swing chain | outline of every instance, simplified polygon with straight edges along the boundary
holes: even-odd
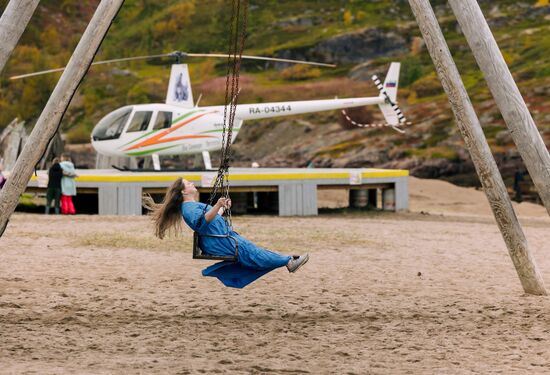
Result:
[[[215,198],[220,194],[224,198],[229,199],[229,170],[231,155],[232,133],[236,112],[239,93],[239,81],[240,69],[246,36],[248,4],[248,0],[243,0],[242,25],[240,25],[241,13],[241,0],[233,0],[229,36],[229,46],[226,77],[226,81],[224,113],[224,120],[222,132],[222,147],[220,161],[220,165],[217,172],[217,176],[212,189],[209,200],[209,205],[213,206]],[[226,208],[223,215],[229,229],[232,227],[230,208]],[[240,27],[240,36],[239,33],[239,25]]]

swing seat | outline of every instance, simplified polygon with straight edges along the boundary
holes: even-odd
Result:
[[[216,235],[212,234],[206,235],[200,235],[196,232],[194,232],[193,237],[193,259],[216,260],[237,262],[238,258],[238,240],[234,237],[230,235]],[[228,238],[234,243],[235,247],[235,251],[234,255],[230,256],[219,256],[206,254],[202,249],[199,244],[200,237]]]

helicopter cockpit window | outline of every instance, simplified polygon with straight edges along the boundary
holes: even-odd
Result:
[[[143,131],[147,130],[147,128],[151,119],[152,115],[152,111],[142,111],[138,112],[135,112],[126,132],[132,132]]]
[[[115,139],[119,138],[131,112],[132,112],[132,107],[124,107],[114,111],[103,118],[96,126],[92,134],[93,141],[97,141]]]
[[[153,128],[153,130],[156,130],[165,128],[169,128],[171,127],[172,119],[172,112],[167,112],[159,111],[156,118]]]

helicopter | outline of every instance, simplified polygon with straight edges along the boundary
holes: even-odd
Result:
[[[142,56],[96,62],[91,65],[147,58],[170,56],[176,58],[176,63],[172,64],[165,103],[127,105],[117,109],[104,116],[94,127],[91,134],[91,144],[98,153],[108,156],[125,157],[152,157],[154,170],[160,170],[160,156],[168,156],[202,154],[204,166],[207,170],[212,168],[210,152],[222,149],[225,105],[201,107],[194,102],[189,73],[188,65],[180,63],[183,57],[228,57],[223,54],[191,54],[177,51],[169,54]],[[294,101],[248,104],[238,104],[236,108],[232,141],[235,140],[244,121],[302,114],[370,105],[378,105],[388,125],[399,131],[399,126],[405,123],[405,119],[396,103],[400,63],[392,62],[382,85],[376,76],[372,77],[380,92],[379,96],[338,99]],[[330,64],[275,58],[243,55],[242,59],[254,59],[335,67]],[[24,78],[35,75],[60,71],[64,68],[50,70],[11,77],[11,79]]]

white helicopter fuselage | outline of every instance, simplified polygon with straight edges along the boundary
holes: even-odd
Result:
[[[105,116],[95,127],[92,133],[92,145],[99,153],[110,156],[121,156],[132,157],[191,154],[218,150],[222,148],[225,106],[213,106],[201,107],[193,106],[192,96],[186,65],[174,66],[181,70],[173,69],[167,96],[167,103],[133,105],[120,108]],[[235,140],[244,121],[302,114],[369,105],[379,105],[388,124],[398,126],[400,121],[388,100],[395,102],[399,69],[399,63],[392,63],[384,84],[385,94],[374,97],[320,100],[295,101],[237,105],[231,140]]]
[[[204,151],[212,151],[219,150],[222,146],[222,141],[224,122],[224,106],[197,107],[190,109],[160,103],[154,104],[135,105],[121,108],[105,117],[102,121],[118,111],[123,113],[113,119],[124,123],[114,123],[110,125],[121,129],[118,135],[116,129],[101,137],[101,120],[92,134],[92,145],[99,153],[111,156],[144,156],[153,154],[164,155],[192,154]],[[375,97],[305,101],[280,102],[257,104],[243,104],[237,106],[232,133],[232,141],[236,138],[244,120],[260,119],[301,114],[384,103],[384,97]]]
[[[223,112],[198,108],[188,109],[166,104],[148,104],[123,107],[111,113],[98,123],[92,134],[92,145],[99,153],[110,156],[127,156],[168,155],[191,154],[220,149],[223,126]],[[234,128],[234,135],[238,133],[241,121],[235,121]],[[107,127],[104,132],[102,126],[107,119]]]

